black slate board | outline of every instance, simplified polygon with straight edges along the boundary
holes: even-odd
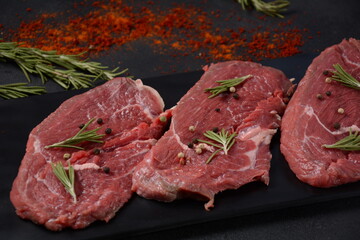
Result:
[[[55,93],[42,96],[35,96],[24,99],[9,100],[0,102],[0,161],[1,165],[0,172],[0,236],[4,239],[92,239],[117,238],[186,225],[262,212],[343,198],[355,196],[360,196],[360,182],[329,189],[320,189],[312,187],[300,182],[290,170],[279,150],[279,134],[275,135],[271,145],[271,149],[273,156],[270,174],[270,185],[266,186],[261,183],[251,183],[237,190],[231,190],[218,194],[215,199],[215,208],[208,212],[204,210],[202,202],[191,200],[181,200],[170,203],[164,203],[144,199],[135,195],[118,213],[109,223],[97,222],[82,230],[73,230],[67,229],[61,232],[52,232],[29,221],[25,221],[17,217],[9,199],[9,194],[12,182],[15,177],[22,158],[25,152],[26,143],[29,132],[49,114],[57,108],[62,101],[85,90]],[[143,79],[144,83],[157,89],[164,98],[167,108],[173,106],[188,89],[198,80],[202,73],[201,71],[146,79]],[[293,57],[262,62],[263,64],[279,68],[283,70],[289,78],[294,77],[298,80],[302,78],[307,67],[311,62],[314,56],[304,55],[298,55]]]

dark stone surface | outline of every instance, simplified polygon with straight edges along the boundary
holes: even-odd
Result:
[[[285,209],[266,212],[218,221],[181,227],[152,233],[143,234],[126,239],[138,240],[143,239],[184,239],[193,240],[204,239],[208,240],[217,239],[312,239],[359,239],[360,229],[360,197],[344,199]],[[286,19],[293,18],[293,25],[301,29],[306,27],[313,38],[307,40],[301,49],[304,54],[317,54],[328,46],[338,43],[344,38],[354,37],[360,39],[360,0],[346,0],[342,1],[334,0],[320,1],[306,0],[293,0],[285,15]],[[197,59],[195,53],[185,57],[172,58],[170,54],[158,53],[143,41],[138,41],[119,49],[113,49],[102,55],[93,59],[111,67],[129,68],[132,75],[142,78],[153,77],[187,71],[199,70],[202,65],[209,64],[205,60]],[[45,1],[38,0],[30,1],[23,0],[15,1],[0,1],[2,12],[0,16],[0,25],[16,27],[20,23],[20,19],[29,18],[40,12],[65,11],[72,8],[72,1],[51,0]],[[253,11],[246,12],[241,10],[240,6],[231,0],[208,0],[206,4],[201,1],[189,1],[185,2],[200,6],[210,11],[219,9],[222,13],[236,10],[243,19],[254,18],[262,15]],[[6,64],[0,63],[0,83],[17,82],[24,82],[24,77],[14,64]],[[51,83],[46,86],[49,92],[63,91],[57,86]],[[276,24],[282,20],[267,18],[266,25]],[[177,1],[153,1],[159,5],[166,5]],[[219,27],[229,23],[218,22]],[[143,1],[127,1],[136,4]],[[27,7],[32,9],[31,13],[26,12]],[[34,84],[38,83],[35,77]]]

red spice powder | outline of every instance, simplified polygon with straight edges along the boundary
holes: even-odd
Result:
[[[291,20],[285,20],[269,29],[262,29],[261,25],[267,21],[269,17],[261,16],[256,19],[255,25],[245,21],[244,26],[235,28],[228,27],[224,28],[215,27],[216,19],[220,19],[223,14],[219,11],[207,12],[197,7],[181,4],[177,4],[165,10],[155,5],[153,1],[148,1],[146,6],[129,6],[119,0],[95,1],[91,3],[91,10],[83,16],[69,15],[66,21],[60,21],[58,16],[64,17],[66,13],[51,13],[41,14],[31,21],[23,21],[17,29],[11,30],[5,40],[21,42],[26,46],[40,48],[46,50],[56,50],[60,53],[69,54],[77,54],[88,51],[90,55],[96,55],[113,47],[118,47],[136,40],[141,40],[152,46],[155,52],[177,56],[185,56],[191,54],[199,58],[209,61],[217,61],[237,59],[242,60],[258,60],[291,56],[300,52],[300,48],[304,43],[304,35],[308,32],[294,27]],[[223,20],[230,23],[242,23],[243,19],[233,14],[226,13]],[[85,1],[74,5],[75,9],[90,4]]]

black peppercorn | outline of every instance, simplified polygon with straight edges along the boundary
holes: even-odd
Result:
[[[80,124],[78,127],[81,129],[86,125],[84,124]]]
[[[318,94],[316,95],[317,99],[322,100],[323,98],[322,94]]]
[[[333,127],[336,129],[340,129],[340,123],[336,122],[337,123],[334,123]]]
[[[98,124],[102,124],[103,123],[103,119],[102,118],[98,118],[97,121]]]
[[[328,70],[324,70],[326,71],[323,71],[323,75],[328,76],[330,75],[330,72]]]
[[[97,148],[93,150],[93,153],[96,155],[100,154],[100,149]]]
[[[188,147],[190,148],[194,148],[192,147],[194,146],[192,142],[190,142],[189,144],[188,142]]]
[[[217,112],[220,112],[220,108],[215,108],[216,113]]]
[[[110,173],[110,168],[105,166],[105,167],[102,168],[105,174],[106,172],[107,174]]]
[[[235,93],[233,95],[234,100],[235,99],[239,99],[239,94]]]
[[[331,91],[327,91],[326,94],[328,96],[332,95],[331,94]]]
[[[111,128],[107,128],[105,131],[106,134],[110,134],[112,131],[112,129]]]
[[[193,139],[192,142],[193,144],[197,144],[198,143],[198,139]]]
[[[217,127],[215,127],[211,130],[216,133],[219,131],[219,128]]]

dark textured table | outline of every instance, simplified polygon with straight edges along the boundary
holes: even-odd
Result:
[[[265,212],[218,221],[214,221],[147,233],[142,233],[137,236],[126,237],[128,239],[187,239],[191,240],[204,239],[342,239],[359,239],[360,231],[360,197],[355,197]],[[342,39],[351,37],[360,38],[360,0],[346,0],[342,1],[330,0],[326,1],[298,0],[293,0],[285,15],[285,19],[293,19],[292,25],[302,29],[309,29],[310,38],[306,39],[304,44],[300,49],[305,54],[317,54],[325,48],[333,44],[339,43]],[[130,74],[140,78],[146,78],[188,71],[199,70],[203,65],[208,64],[209,60],[196,58],[196,52],[183,57],[173,57],[170,53],[166,54],[156,52],[144,42],[137,40],[131,47],[110,49],[107,53],[93,59],[111,67],[129,68]],[[16,27],[20,22],[22,13],[30,19],[38,13],[45,12],[65,11],[72,8],[72,1],[57,1],[53,0],[43,1],[18,0],[20,1],[0,1],[3,10],[0,16],[0,24],[6,27]],[[238,14],[243,18],[255,18],[262,15],[253,11],[242,11],[239,5],[230,0],[210,0],[206,1],[182,1],[209,10],[214,9],[222,12],[238,10]],[[0,63],[0,83],[23,82],[24,78],[22,74],[14,65]],[[54,84],[48,83],[47,88],[48,92],[64,91]],[[157,5],[166,5],[177,1],[152,1]],[[266,25],[276,24],[281,20],[267,18]],[[27,7],[32,9],[31,13],[26,12]],[[133,1],[137,4],[142,1]]]

